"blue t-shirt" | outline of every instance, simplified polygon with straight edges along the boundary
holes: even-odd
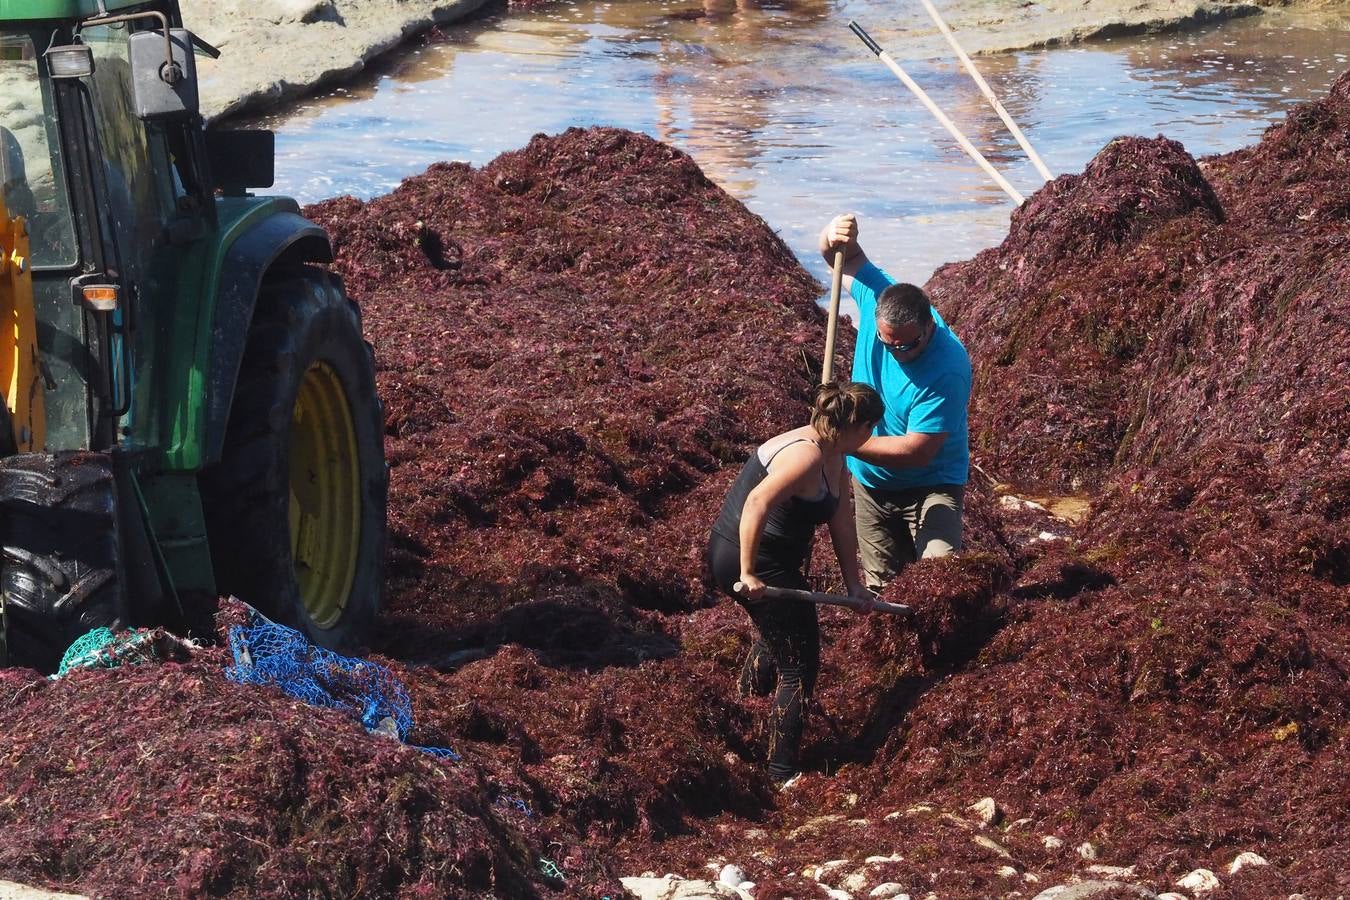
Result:
[[[926,467],[885,469],[850,456],[847,461],[850,472],[866,487],[894,490],[942,484],[963,485],[967,483],[969,464],[967,413],[971,382],[970,360],[963,345],[934,308],[935,334],[918,359],[907,363],[898,362],[877,337],[875,313],[878,294],[896,281],[870,262],[855,274],[851,291],[860,311],[851,379],[875,387],[885,403],[885,414],[873,432],[878,436],[897,436],[912,433],[946,433],[946,438],[933,460]]]

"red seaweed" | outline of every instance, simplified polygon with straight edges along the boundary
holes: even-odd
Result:
[[[1001,246],[940,270],[927,287],[972,352],[976,375],[970,428],[975,459],[963,554],[910,567],[883,595],[915,609],[906,620],[823,610],[824,665],[804,744],[805,776],[781,793],[762,774],[764,700],[736,696],[735,675],[752,633],[743,611],[709,593],[700,571],[705,532],[740,462],[756,441],[802,421],[821,358],[820,290],[770,228],[706,179],[687,155],[641,135],[602,127],[537,138],[483,168],[441,163],[376,200],[332,199],[306,211],[334,234],[338,271],[359,303],[376,355],[392,472],[387,610],[370,651],[409,687],[418,745],[455,747],[463,761],[440,761],[275,691],[228,684],[219,647],[178,663],[76,673],[53,683],[27,672],[0,672],[0,783],[0,875],[105,896],[623,896],[616,879],[646,871],[712,878],[721,862],[740,864],[763,898],[824,896],[824,888],[895,882],[913,896],[984,897],[1101,875],[1092,865],[1131,866],[1129,879],[1162,891],[1197,866],[1219,872],[1224,897],[1337,893],[1349,868],[1350,540],[1350,256],[1350,75],[1326,99],[1300,107],[1253,148],[1197,162],[1165,138],[1115,140],[1079,175],[1061,177],[1028,200]],[[1008,496],[1009,483],[1088,492],[1092,511],[1080,526]],[[840,587],[823,537],[811,565],[817,588]],[[1228,875],[1228,861],[1254,850],[1271,862]],[[984,823],[967,806],[992,795],[1003,816]]]

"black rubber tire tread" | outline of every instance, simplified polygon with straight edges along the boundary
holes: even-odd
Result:
[[[103,626],[122,627],[117,611],[121,609],[116,487],[110,457],[100,453],[74,451],[55,454],[21,454],[0,459],[0,591],[4,593],[10,663],[52,673],[70,644],[91,629]]]
[[[373,348],[363,340],[359,310],[346,296],[339,278],[318,268],[304,267],[269,277],[264,283],[250,329],[229,418],[222,459],[201,475],[202,495],[217,586],[221,593],[237,596],[270,617],[304,631],[316,644],[339,650],[363,645],[379,607],[383,582],[388,477],[383,445],[384,411],[375,389]],[[304,374],[315,361],[325,361],[337,374],[349,401],[356,437],[362,489],[361,532],[353,587],[342,616],[328,628],[319,628],[303,607],[291,557],[289,529],[289,449],[291,416]]]

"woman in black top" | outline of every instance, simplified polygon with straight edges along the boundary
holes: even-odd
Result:
[[[802,573],[816,527],[827,523],[845,585],[852,597],[871,598],[859,574],[855,525],[844,457],[866,442],[884,409],[880,396],[868,385],[850,382],[822,385],[817,392],[809,424],[766,440],[747,461],[728,494],[709,540],[707,558],[712,577],[720,590],[743,605],[760,633],[741,670],[741,692],[765,696],[776,689],[769,725],[769,775],[781,784],[796,773],[805,703],[813,691],[819,667],[819,631],[815,605],[805,601],[768,599],[764,594],[766,586],[810,589]]]

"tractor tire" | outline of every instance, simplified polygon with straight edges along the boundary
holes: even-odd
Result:
[[[116,486],[111,460],[106,454],[76,451],[56,454],[22,454],[0,459],[0,592],[3,596],[9,663],[54,673],[68,645],[95,627],[123,627]]]
[[[383,408],[375,389],[373,351],[363,338],[359,313],[336,276],[307,266],[263,283],[245,347],[220,461],[201,474],[202,495],[218,591],[239,597],[271,618],[301,630],[315,643],[336,651],[362,645],[381,603],[388,477],[383,444]]]

